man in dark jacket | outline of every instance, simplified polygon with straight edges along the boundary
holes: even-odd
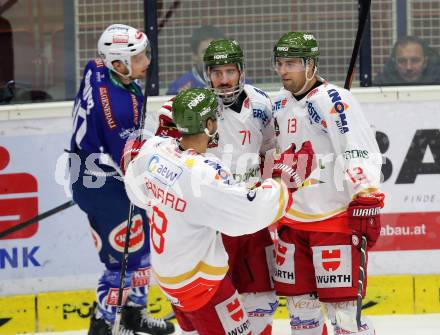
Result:
[[[394,46],[389,60],[385,63],[383,71],[379,73],[377,77],[374,81],[375,85],[411,85],[440,84],[440,59],[438,53],[419,38],[414,36],[405,36],[397,41]]]

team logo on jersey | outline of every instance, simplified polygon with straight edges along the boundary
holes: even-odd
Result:
[[[144,234],[142,215],[138,214],[133,217],[132,221],[132,225],[130,231],[129,252],[135,252],[142,248],[144,244],[145,240],[145,232]],[[125,220],[111,231],[109,237],[109,241],[111,246],[116,250],[123,253],[124,249],[125,241],[127,229],[127,220]]]
[[[257,178],[256,183],[259,179],[260,178],[256,176],[258,176],[260,171],[260,167],[258,166],[256,167],[250,168],[244,173],[235,173],[233,174],[233,178],[236,183],[245,182],[249,181],[252,178],[257,177],[256,180]]]
[[[110,102],[108,88],[105,86],[100,86],[99,89],[99,93],[102,110],[104,114],[105,119],[109,128],[112,129],[116,128],[117,126],[113,116],[111,103]]]
[[[100,72],[97,72],[95,73],[96,77],[96,81],[99,83],[101,83],[104,78],[105,78],[105,74],[104,74]]]
[[[178,166],[167,159],[161,156],[157,155],[153,155],[147,165],[147,170],[150,175],[155,179],[167,186],[172,186],[180,176],[183,170]]]
[[[276,111],[280,109],[285,107],[287,103],[287,98],[285,98],[279,101],[274,102],[274,103],[272,107],[274,111]]]
[[[348,110],[349,106],[344,102],[342,100],[339,93],[336,89],[331,89],[327,91],[328,95],[331,99],[333,106],[329,113],[333,115],[336,114],[339,116],[339,120],[336,120],[336,124],[338,127],[341,134],[346,134],[349,130],[349,129],[345,113]]]
[[[318,288],[348,287],[352,287],[352,268],[351,245],[337,245],[335,246],[318,246],[312,247],[313,251],[313,261],[315,269],[315,274],[316,284]]]
[[[343,157],[347,160],[354,159],[358,158],[369,159],[369,154],[368,150],[354,149],[352,150],[347,150],[343,153]]]
[[[138,101],[136,97],[137,96],[132,93],[130,93],[133,110],[133,121],[135,125],[138,125],[139,119],[139,105]]]
[[[206,159],[204,162],[205,163],[210,166],[215,170],[217,171],[217,175],[215,176],[215,180],[222,183],[229,184],[230,182],[230,177],[231,177],[230,173],[221,166],[222,165],[214,161]]]
[[[325,129],[321,129],[325,132],[326,132],[327,125],[326,123],[319,114],[311,101],[306,101],[307,108],[309,116],[309,119],[311,123],[319,124]]]
[[[253,116],[254,118],[258,118],[262,120],[264,126],[266,126],[268,124],[269,120],[269,118],[264,110],[258,109],[253,109]]]
[[[133,127],[126,129],[122,128],[122,129],[119,133],[119,137],[122,139],[127,139],[134,130],[135,132],[136,128],[134,127]]]
[[[321,122],[321,118],[320,116],[314,107],[313,103],[308,101],[306,101],[307,108],[309,116],[309,118],[313,123],[320,124]]]

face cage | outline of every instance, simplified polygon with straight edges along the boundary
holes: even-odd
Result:
[[[227,107],[231,106],[237,99],[239,95],[240,95],[244,88],[245,82],[244,63],[242,67],[239,63],[230,63],[232,64],[236,64],[240,73],[239,84],[231,88],[225,89],[220,89],[214,88],[211,81],[209,77],[209,70],[210,66],[205,66],[204,71],[204,77],[205,81],[208,85],[214,92],[222,101],[224,106]]]

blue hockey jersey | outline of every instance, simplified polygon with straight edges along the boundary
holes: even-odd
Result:
[[[143,100],[142,90],[138,84],[133,82],[129,85],[122,84],[110,70],[106,67],[101,59],[95,59],[88,62],[85,68],[79,91],[75,99],[73,114],[73,135],[71,141],[71,151],[79,153],[83,156],[93,153],[101,153],[105,156],[109,155],[115,164],[119,165],[125,143],[131,132],[138,128]],[[107,161],[105,158],[99,162]]]

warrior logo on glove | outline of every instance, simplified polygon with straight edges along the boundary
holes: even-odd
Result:
[[[314,152],[310,141],[305,141],[297,152],[295,152],[296,146],[292,143],[280,156],[275,158],[272,176],[274,178],[280,177],[287,186],[292,192],[302,187],[303,183],[310,175],[316,166],[316,162]]]
[[[367,240],[367,245],[370,249],[375,244],[380,235],[381,226],[380,215],[380,211],[384,204],[384,193],[372,193],[367,195],[359,196],[350,202],[348,209],[349,225],[353,232],[352,239],[353,246],[360,247],[361,245],[362,236],[365,236]]]

